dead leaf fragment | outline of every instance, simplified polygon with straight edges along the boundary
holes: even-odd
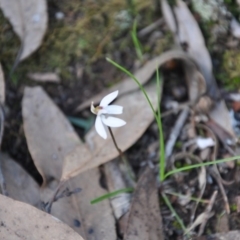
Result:
[[[2,172],[5,180],[7,191],[10,197],[16,200],[24,202],[32,205],[37,207],[39,205],[40,201],[40,190],[39,186],[33,178],[17,163],[7,155],[2,153],[0,153],[0,157]]]
[[[124,240],[164,240],[162,221],[159,205],[159,201],[157,191],[156,178],[153,172],[150,168],[147,168],[142,175],[137,185],[135,192],[134,192],[130,210],[128,222],[126,231],[124,235]]]
[[[65,156],[78,146],[80,142],[78,137],[73,128],[69,122],[58,108],[46,94],[41,87],[36,87],[32,88],[26,87],[24,91],[24,95],[22,103],[23,119],[23,124],[28,146],[30,152],[37,168],[43,177],[45,184],[48,179],[61,179],[62,165],[54,163],[58,161],[62,162],[62,156]]]
[[[5,101],[5,83],[4,76],[1,64],[0,65],[0,101],[3,105]]]
[[[47,7],[46,0],[0,0],[0,6],[5,16],[9,20],[12,25],[15,32],[21,40],[22,44],[22,51],[20,57],[20,61],[28,57],[32,53],[39,47],[41,43],[47,27]]]
[[[30,73],[26,76],[32,80],[39,82],[54,82],[59,83],[60,81],[60,76],[59,78],[58,74],[49,72],[50,73]]]
[[[62,240],[66,239],[71,240],[83,240],[83,238],[70,228],[59,220],[29,205],[12,199],[4,196],[0,194],[0,211],[1,219],[0,234],[2,240],[23,240],[21,239],[29,240],[37,240],[41,239],[48,240],[48,239],[55,240]]]

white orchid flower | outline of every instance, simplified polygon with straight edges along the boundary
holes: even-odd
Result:
[[[102,138],[107,139],[107,133],[104,125],[111,127],[120,127],[126,124],[124,120],[114,117],[108,115],[117,114],[122,114],[123,110],[123,107],[118,105],[109,105],[117,96],[118,95],[118,91],[114,91],[106,96],[102,99],[99,106],[95,107],[94,106],[92,101],[91,108],[91,112],[97,115],[95,123],[95,128],[97,132]]]

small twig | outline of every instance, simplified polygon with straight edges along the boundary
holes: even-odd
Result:
[[[174,146],[182,128],[188,116],[189,112],[189,108],[184,108],[186,109],[183,109],[176,122],[175,125],[172,130],[168,140],[166,144],[165,151],[165,158],[167,159],[171,156],[173,149]]]
[[[48,203],[46,204],[45,208],[44,208],[47,213],[51,213],[52,204],[56,201],[57,197],[57,195],[62,186],[64,185],[65,181],[66,180],[64,180],[60,182],[57,187],[55,191],[52,196],[52,197]]]
[[[209,168],[210,173],[211,175],[216,181],[220,189],[225,205],[226,212],[229,214],[230,212],[229,202],[223,186],[223,184],[228,185],[232,184],[232,181],[228,182],[222,179],[221,175],[220,174],[218,169],[217,164],[214,164],[213,166]],[[215,143],[215,145],[213,151],[213,155],[212,160],[216,160],[218,149],[218,142],[216,136],[212,130],[207,126],[200,124],[198,124],[197,127],[199,127],[209,132],[211,135]]]
[[[217,195],[218,192],[216,191],[215,190],[210,199],[210,201],[207,207],[206,206],[205,214],[209,216],[208,217],[204,219],[204,220],[201,224],[198,232],[198,236],[201,236],[203,232],[207,222],[209,218],[213,216],[213,212],[212,214],[211,212],[213,205],[215,202]]]
[[[194,229],[199,225],[200,225],[200,228],[198,234],[199,237],[202,233],[209,218],[213,216],[213,213],[211,211],[217,195],[217,191],[213,191],[215,192],[212,194],[210,201],[209,199],[209,203],[205,209],[205,211],[199,215],[191,226],[187,228],[186,232],[184,233],[186,234],[193,230]]]
[[[74,194],[81,192],[82,189],[81,188],[77,188],[71,191],[67,188],[68,189],[65,189],[62,193],[55,197],[55,201],[54,202],[58,201],[60,199],[65,197],[69,197]]]
[[[138,37],[140,37],[140,38],[145,36],[149,34],[154,30],[160,26],[164,23],[164,19],[162,18],[161,18],[156,21],[152,23],[138,32]]]
[[[218,171],[216,173],[216,170],[212,167],[210,167],[209,170],[211,175],[216,181],[220,189],[223,199],[223,200],[225,204],[225,208],[227,213],[230,214],[230,209],[228,199],[224,188],[221,180],[221,177]]]

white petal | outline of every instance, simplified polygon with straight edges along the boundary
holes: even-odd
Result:
[[[107,113],[110,114],[122,114],[123,110],[123,107],[118,105],[110,105],[106,107]]]
[[[211,138],[197,138],[196,141],[196,143],[199,149],[200,147],[201,151],[202,149],[206,149],[205,148],[214,146],[215,144],[214,140]]]
[[[117,96],[118,95],[118,91],[119,90],[115,91],[109,94],[102,99],[100,103],[100,106],[105,107],[109,105]]]
[[[106,125],[110,127],[120,127],[126,124],[126,122],[121,119],[109,116],[110,117],[105,117],[104,115],[100,116],[102,117],[102,122]]]
[[[95,128],[97,132],[102,138],[106,139],[107,137],[107,135],[106,131],[102,122],[101,116],[97,116],[96,119],[95,124]]]

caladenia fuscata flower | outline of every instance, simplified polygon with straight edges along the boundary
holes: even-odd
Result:
[[[107,137],[107,133],[104,125],[108,126],[109,127],[120,127],[125,125],[127,123],[123,120],[112,116],[110,115],[121,114],[122,114],[123,110],[123,107],[118,105],[109,105],[117,96],[118,95],[118,91],[114,91],[106,96],[102,99],[99,106],[95,107],[94,106],[92,101],[91,108],[91,112],[97,115],[95,123],[95,128],[97,132],[102,138],[106,139]]]

